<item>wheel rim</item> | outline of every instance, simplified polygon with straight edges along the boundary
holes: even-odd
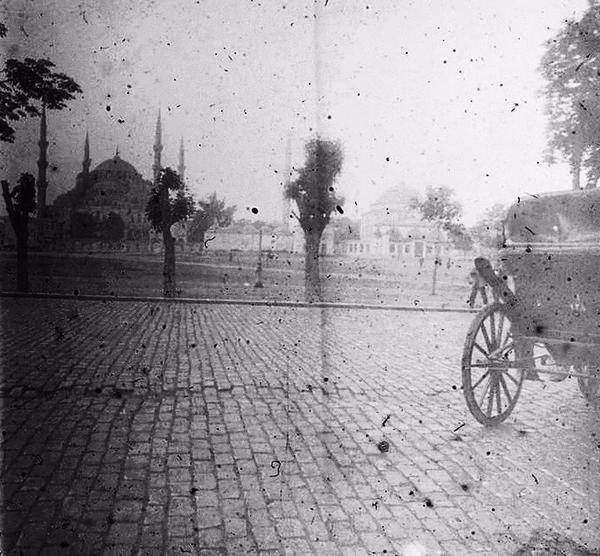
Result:
[[[478,421],[487,424],[502,422],[508,416],[514,407],[521,389],[524,376],[524,368],[515,368],[516,354],[517,350],[510,320],[506,316],[503,305],[492,306],[480,316],[467,340],[468,347],[465,351],[463,363],[463,386],[469,408]]]

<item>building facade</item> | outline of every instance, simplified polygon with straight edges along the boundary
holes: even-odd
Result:
[[[76,176],[75,188],[57,197],[52,205],[47,207],[45,218],[32,219],[32,245],[58,246],[62,245],[75,249],[79,247],[87,249],[106,248],[109,243],[112,248],[142,250],[158,250],[162,244],[162,238],[151,230],[145,214],[146,205],[153,185],[159,179],[161,170],[162,136],[161,116],[159,112],[156,124],[152,181],[145,179],[133,165],[122,158],[117,150],[114,156],[102,162],[92,169],[89,137],[86,133],[81,173]],[[175,226],[174,232],[179,246],[187,242],[185,226]],[[180,144],[178,170],[180,177],[185,180],[183,139]]]
[[[368,211],[361,216],[359,238],[345,241],[345,254],[355,257],[376,258],[412,258],[425,259],[445,256],[451,253],[452,249],[447,237],[438,227],[422,220],[418,211],[411,206],[413,200],[419,196],[417,190],[404,186],[400,186],[388,190],[372,204]]]

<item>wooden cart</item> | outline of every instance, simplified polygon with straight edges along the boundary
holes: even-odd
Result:
[[[504,227],[504,245],[498,254],[499,266],[495,271],[487,258],[475,258],[475,268],[480,278],[492,291],[494,301],[485,305],[475,318],[466,336],[462,359],[462,386],[468,408],[476,419],[484,425],[498,424],[509,416],[516,404],[524,381],[531,374],[550,373],[556,377],[576,377],[582,393],[590,405],[600,404],[600,190],[590,190],[543,194],[521,200],[508,211]]]

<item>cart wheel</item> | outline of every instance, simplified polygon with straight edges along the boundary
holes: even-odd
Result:
[[[525,365],[517,366],[515,359],[523,357],[525,346],[517,345],[512,333],[512,328],[505,304],[495,301],[480,311],[474,320],[467,334],[464,346],[462,361],[462,386],[468,408],[477,421],[487,426],[499,424],[509,416],[515,406],[520,393],[525,375]]]
[[[578,377],[578,382],[580,390],[587,401],[592,405],[596,407],[600,407],[600,369],[594,365],[585,364],[576,366],[576,372],[584,374],[588,374],[589,378]]]

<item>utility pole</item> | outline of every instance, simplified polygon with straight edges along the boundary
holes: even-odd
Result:
[[[263,288],[262,275],[262,227],[259,231],[258,257],[256,271],[256,281],[254,285],[255,288]]]
[[[432,282],[432,288],[431,295],[436,295],[437,272],[438,266],[441,266],[440,250],[439,245],[435,244],[434,247],[434,264]]]

